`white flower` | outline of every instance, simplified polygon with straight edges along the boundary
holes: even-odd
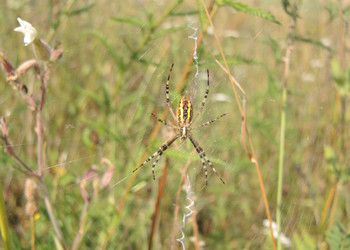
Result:
[[[25,21],[18,17],[17,19],[20,25],[20,27],[15,28],[14,31],[21,32],[24,34],[24,42],[25,46],[26,46],[33,42],[37,35],[37,31],[36,30],[29,22]]]
[[[287,237],[282,233],[281,232],[279,237],[278,227],[277,223],[273,221],[272,222],[272,229],[274,236],[274,238],[279,238],[282,244],[287,247],[287,248],[291,246],[291,242],[289,238]],[[269,224],[269,222],[266,218],[263,222],[263,226],[267,229],[269,229],[270,222]],[[266,230],[265,234],[269,234],[271,232],[268,230]]]

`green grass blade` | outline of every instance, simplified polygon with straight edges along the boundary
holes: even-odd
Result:
[[[12,249],[11,244],[11,238],[10,236],[8,223],[6,211],[3,194],[1,182],[0,183],[0,227],[3,244],[4,249],[7,250]]]

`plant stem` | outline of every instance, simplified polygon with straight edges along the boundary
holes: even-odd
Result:
[[[287,91],[287,86],[284,86],[282,92],[282,101],[281,122],[280,140],[279,155],[278,177],[277,198],[277,203],[276,222],[278,226],[278,230],[277,249],[280,250],[281,248],[281,242],[279,238],[279,237],[281,233],[281,221],[282,199],[283,180],[284,164],[284,157],[285,137],[286,117],[286,113]]]
[[[293,9],[292,23],[290,27],[290,31],[288,37],[288,43],[284,59],[284,70],[282,92],[282,101],[281,120],[280,127],[281,125],[280,136],[279,158],[278,171],[278,175],[277,198],[277,202],[276,221],[278,230],[277,243],[277,248],[278,250],[282,249],[281,240],[280,242],[281,228],[282,198],[283,183],[284,163],[285,145],[286,123],[287,98],[287,87],[290,65],[290,57],[293,44],[292,45],[295,30],[296,16],[296,6],[294,6]]]
[[[89,202],[85,201],[80,217],[79,225],[79,229],[77,234],[74,240],[73,244],[71,248],[71,250],[75,250],[78,249],[80,243],[84,233],[85,229],[85,222],[87,217],[87,213]]]
[[[35,250],[35,219],[33,215],[31,216],[30,217],[30,221],[31,237],[30,235],[31,241],[31,250]]]
[[[36,117],[36,131],[38,140],[37,145],[37,152],[38,170],[38,174],[40,177],[40,179],[43,175],[44,168],[43,165],[43,153],[42,149],[43,145],[43,131],[41,121],[41,110],[39,110]]]
[[[0,180],[0,228],[2,240],[3,242],[3,246],[5,250],[9,250],[12,249],[11,240],[11,236],[10,236],[8,223],[6,211],[3,194],[1,182]]]
[[[165,183],[167,175],[167,172],[169,164],[169,160],[167,157],[165,165],[163,169],[163,173],[159,181],[159,185],[157,199],[155,206],[154,212],[152,218],[152,224],[149,239],[148,249],[151,250],[152,248],[154,235],[156,230],[156,226],[157,220],[159,216],[159,210],[161,199],[162,199],[166,183],[165,185]]]
[[[44,202],[52,225],[54,229],[56,236],[64,248],[65,245],[63,235],[60,228],[57,220],[55,216],[52,204],[44,182],[42,179],[40,179],[39,184],[39,186],[43,192],[42,192],[43,194]]]

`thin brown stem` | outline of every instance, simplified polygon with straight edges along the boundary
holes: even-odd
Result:
[[[326,203],[322,213],[321,220],[321,224],[325,229],[327,217],[331,206],[333,201],[334,196],[338,187],[337,188],[338,184],[336,181],[332,186],[328,195]]]
[[[36,121],[36,128],[37,140],[37,154],[38,168],[38,172],[39,176],[42,176],[43,174],[44,169],[43,158],[43,131],[41,117],[41,110],[39,110],[38,112],[37,110]]]
[[[159,216],[159,210],[161,199],[162,199],[165,186],[166,177],[169,164],[169,160],[167,157],[165,165],[163,169],[163,173],[159,181],[159,186],[156,204],[155,205],[154,213],[152,217],[152,223],[151,230],[150,234],[149,241],[148,249],[150,250],[152,249],[153,241],[153,237],[156,229],[156,225],[157,219]]]
[[[59,224],[54,213],[54,211],[50,197],[47,191],[46,186],[43,180],[41,178],[39,182],[39,186],[41,189],[43,194],[45,206],[47,211],[52,225],[54,229],[55,233],[63,247],[65,246],[65,243],[62,232],[59,226]]]
[[[28,171],[28,174],[36,176],[37,174],[35,173],[33,168],[22,161],[20,157],[18,157],[16,153],[14,151],[12,146],[8,140],[7,136],[1,136],[1,138],[5,144],[6,150],[8,154],[12,157],[24,168]]]
[[[87,212],[89,203],[86,199],[83,208],[81,212],[79,223],[79,228],[75,238],[73,244],[71,248],[71,250],[75,250],[78,249],[80,243],[84,233],[84,229],[85,221],[87,216]]]
[[[43,176],[44,166],[43,143],[43,136],[42,115],[42,111],[45,104],[46,97],[47,85],[46,83],[49,77],[49,70],[47,67],[43,74],[40,75],[41,87],[40,86],[41,92],[41,97],[40,101],[39,108],[37,108],[36,124],[36,131],[38,140],[37,147],[37,154],[38,168],[38,172],[39,176]]]
[[[335,206],[338,204],[339,192],[339,187],[340,185],[338,181],[335,186],[335,192],[332,205],[329,216],[328,225],[328,230],[330,230],[330,229],[333,224],[335,219],[335,215],[338,208],[338,206]]]
[[[31,237],[31,250],[35,250],[35,220],[33,215],[31,216],[30,217],[30,221]]]

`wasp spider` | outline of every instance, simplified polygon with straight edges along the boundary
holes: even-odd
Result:
[[[179,138],[184,141],[188,138],[191,142],[196,150],[201,160],[203,169],[205,174],[206,182],[206,187],[208,183],[208,179],[207,166],[209,166],[218,177],[219,177],[223,184],[225,184],[224,180],[219,175],[211,162],[207,157],[203,149],[193,137],[191,130],[201,127],[206,126],[214,122],[220,118],[226,115],[226,113],[223,114],[214,119],[213,119],[194,128],[190,128],[192,124],[203,110],[209,91],[209,70],[207,70],[207,88],[201,105],[198,111],[194,117],[193,114],[193,106],[188,96],[181,97],[176,109],[176,114],[171,106],[169,96],[169,82],[172,71],[174,64],[172,64],[168,77],[166,84],[166,101],[169,109],[172,116],[176,122],[177,125],[169,124],[152,113],[152,115],[155,119],[163,124],[163,125],[171,127],[175,129],[176,133],[163,144],[159,148],[159,149],[146,159],[143,163],[132,171],[135,172],[155,157],[157,157],[152,165],[152,171],[154,181],[155,179],[155,172],[154,174],[155,167],[161,156],[168,148],[169,146]]]

